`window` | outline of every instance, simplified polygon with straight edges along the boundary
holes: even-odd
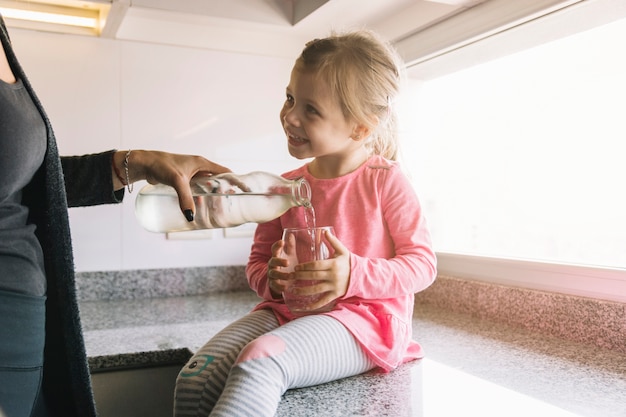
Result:
[[[437,252],[533,261],[538,265],[583,265],[591,269],[579,269],[577,275],[591,276],[595,267],[610,270],[608,280],[626,281],[626,158],[623,146],[626,135],[626,51],[623,41],[626,37],[626,18],[602,25],[437,77],[413,81],[402,108],[403,152],[428,217]],[[588,288],[578,294],[595,295],[598,289]],[[544,282],[543,288],[554,289],[560,286]],[[612,293],[616,289],[607,285],[606,292]]]

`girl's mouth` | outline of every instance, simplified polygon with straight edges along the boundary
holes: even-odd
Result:
[[[308,140],[306,139],[287,132],[288,141],[290,145],[295,146],[300,146],[308,142]]]

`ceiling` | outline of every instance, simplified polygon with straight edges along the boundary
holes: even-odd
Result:
[[[366,27],[377,31],[390,40],[398,39],[473,6],[486,0],[127,0],[113,2],[102,36],[129,40],[146,41],[265,55],[292,57],[300,52],[305,42],[314,38],[326,36],[333,30]]]
[[[587,0],[89,0],[0,0],[0,7],[10,4],[17,4],[24,8],[43,3],[48,7],[60,7],[71,6],[100,13],[103,26],[100,31],[91,33],[105,38],[164,44],[288,58],[297,56],[307,41],[346,29],[365,28],[374,30],[393,43],[409,66],[419,63],[538,17],[557,9]],[[7,19],[7,24],[24,28],[22,23]]]

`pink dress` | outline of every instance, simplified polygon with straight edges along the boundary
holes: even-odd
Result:
[[[331,316],[342,323],[354,336],[366,352],[378,366],[388,371],[407,361],[423,357],[422,349],[412,338],[412,322],[414,294],[428,287],[436,278],[436,259],[419,201],[410,183],[397,164],[378,156],[373,156],[357,170],[339,178],[317,179],[310,175],[306,165],[283,175],[291,179],[304,176],[311,186],[312,192],[311,201],[316,213],[317,226],[333,226],[337,237],[351,252],[351,275],[347,293],[337,300],[334,310],[323,314]],[[282,299],[272,298],[267,281],[267,263],[271,255],[271,245],[281,239],[283,229],[289,227],[305,227],[304,207],[293,208],[277,219],[257,227],[246,271],[250,286],[263,300],[255,309],[272,309],[282,325],[295,318],[286,307]]]

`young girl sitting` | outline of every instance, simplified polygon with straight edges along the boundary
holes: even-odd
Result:
[[[399,60],[391,48],[369,31],[357,31],[310,41],[295,62],[280,115],[290,154],[297,159],[313,158],[310,163],[282,175],[290,179],[303,177],[309,182],[318,225],[334,227],[336,236],[327,236],[334,250],[333,258],[298,265],[292,275],[282,272],[288,261],[280,257],[282,231],[288,227],[306,227],[304,207],[293,208],[276,220],[258,225],[246,270],[249,285],[264,299],[252,312],[223,329],[195,354],[181,371],[176,381],[175,416],[274,416],[283,393],[289,389],[315,385],[363,373],[377,367],[388,372],[404,362],[422,357],[420,346],[412,340],[412,321],[414,293],[425,289],[435,280],[436,259],[419,201],[411,185],[396,162],[397,144],[393,103],[398,93],[400,80]],[[298,289],[302,295],[325,294],[321,299],[308,307],[312,312],[332,301],[333,310],[296,317],[287,309],[281,295],[289,279],[315,280],[316,284]]]

